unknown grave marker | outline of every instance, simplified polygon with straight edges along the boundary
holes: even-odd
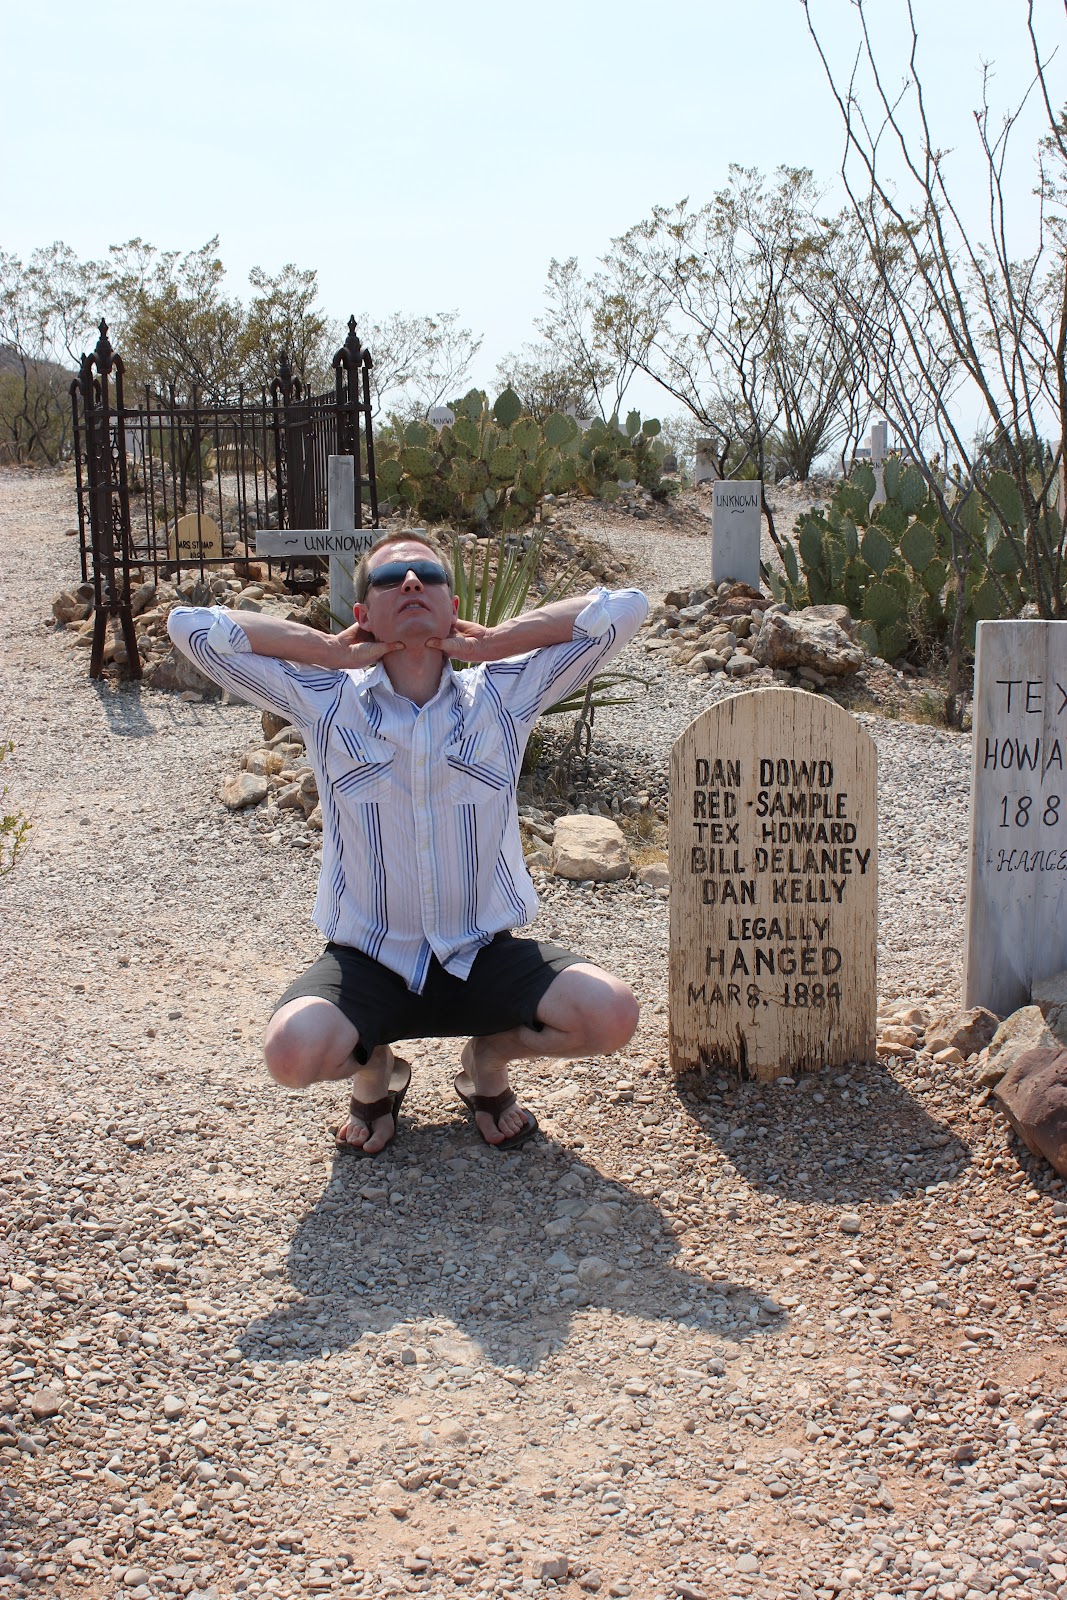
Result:
[[[306,556],[329,557],[329,592],[334,632],[350,625],[354,595],[354,572],[361,558],[383,534],[382,528],[357,527],[355,523],[355,474],[353,457],[332,455],[328,459],[328,530],[256,529],[256,556],[295,558]]]
[[[674,1071],[726,1067],[759,1079],[872,1059],[875,1045],[877,906],[877,761],[874,743],[846,711],[829,701],[802,691],[769,689],[742,693],[702,713],[676,741],[671,755],[670,868],[670,1056]]]
[[[982,1005],[1003,1016],[1029,1002],[1032,983],[1067,968],[1067,623],[1024,620],[979,623],[977,631],[972,772],[970,869],[964,983],[964,1006]]]
[[[712,493],[712,581],[716,584],[726,581],[743,582],[758,591],[760,584],[759,568],[762,495],[762,484],[758,481],[721,480],[714,483]]]

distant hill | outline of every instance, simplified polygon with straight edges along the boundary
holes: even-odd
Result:
[[[65,368],[62,364],[43,360],[36,363],[37,372],[43,378],[67,384],[78,374],[72,369]],[[10,372],[20,373],[22,369],[21,359],[13,347],[0,344],[0,375]]]

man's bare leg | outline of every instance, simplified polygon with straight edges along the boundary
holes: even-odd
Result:
[[[280,1008],[271,1019],[264,1041],[265,1061],[273,1079],[287,1087],[304,1088],[315,1082],[352,1079],[351,1095],[369,1105],[387,1094],[393,1058],[390,1046],[381,1046],[372,1052],[366,1065],[360,1065],[353,1056],[359,1033],[338,1008],[322,997],[301,997]],[[391,1114],[374,1119],[372,1129],[356,1117],[350,1117],[337,1136],[371,1154],[383,1149],[397,1131]]]
[[[541,1030],[520,1027],[498,1034],[471,1039],[462,1050],[461,1063],[472,1092],[491,1096],[509,1088],[509,1064],[516,1059],[543,1057],[577,1057],[595,1054],[610,1054],[624,1047],[636,1030],[639,1014],[637,999],[625,983],[592,964],[582,963],[565,968],[553,981],[539,1003],[536,1014]],[[526,1124],[522,1108],[518,1103],[495,1120],[488,1112],[476,1112],[476,1123],[485,1140],[493,1145],[521,1131]]]

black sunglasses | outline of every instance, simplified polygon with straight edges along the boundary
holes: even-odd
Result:
[[[397,560],[384,563],[371,569],[368,578],[368,588],[398,589],[404,582],[409,572],[413,573],[423,585],[449,584],[449,576],[444,567],[434,561],[417,559],[412,561]]]

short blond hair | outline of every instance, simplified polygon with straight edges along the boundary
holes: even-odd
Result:
[[[439,561],[448,576],[448,586],[451,594],[453,586],[451,559],[444,554],[432,539],[419,530],[391,532],[376,543],[362,557],[357,567],[354,578],[354,592],[357,603],[364,603],[369,587],[369,581],[372,564],[382,550],[400,543],[422,545]]]

